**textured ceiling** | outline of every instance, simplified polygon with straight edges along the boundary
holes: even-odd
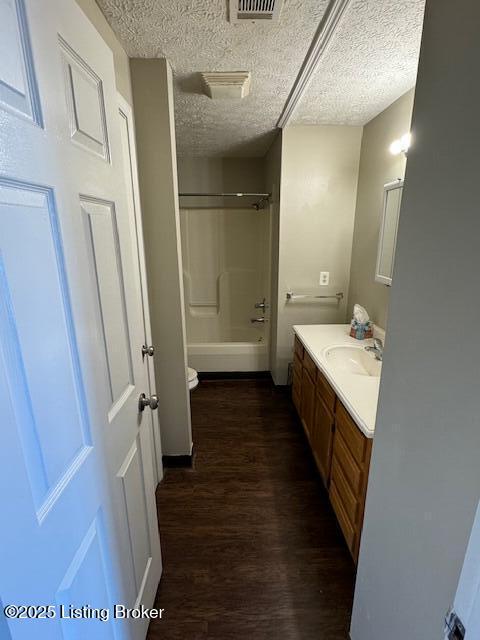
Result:
[[[291,119],[289,124],[341,124],[364,125],[415,84],[424,11],[425,0],[351,0],[344,18],[336,30],[333,41],[323,56],[313,79]]]
[[[96,0],[128,53],[132,57],[166,57],[171,63],[175,76],[175,111],[178,154],[188,156],[251,156],[264,155],[273,139],[275,126],[328,2],[327,0],[286,0],[279,22],[267,24],[262,23],[232,24],[228,21],[227,0]],[[240,71],[252,71],[251,95],[240,101],[214,101],[202,94],[202,87],[198,71]]]
[[[166,57],[172,65],[175,79],[175,111],[178,154],[182,156],[263,156],[268,149],[275,134],[275,127],[320,21],[328,4],[328,0],[286,0],[278,23],[234,24],[228,23],[227,0],[96,0],[130,57]],[[290,123],[339,123],[364,124],[414,84],[424,0],[352,0],[330,47],[322,59],[315,78]],[[252,71],[252,94],[240,101],[214,101],[203,95],[199,71],[240,71]]]

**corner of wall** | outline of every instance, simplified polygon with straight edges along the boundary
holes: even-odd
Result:
[[[186,373],[186,338],[177,174],[171,67],[165,59],[131,59],[131,69],[138,156],[140,190],[145,236],[145,248],[153,339],[161,356],[155,359],[157,390],[160,399],[159,414],[164,455],[190,455],[192,443],[190,408],[190,398]]]
[[[265,157],[266,167],[266,189],[272,192],[271,211],[271,298],[270,321],[271,325],[270,334],[270,366],[273,383],[279,386],[282,382],[279,376],[277,354],[278,310],[278,300],[279,244],[280,216],[282,183],[282,156],[283,130],[279,130]]]
[[[277,330],[275,350],[272,360],[276,384],[287,383],[288,363],[292,360],[293,338],[293,324],[333,324],[345,322],[347,297],[337,306],[319,303],[307,304],[286,303],[286,292],[292,290],[302,293],[317,293],[319,285],[319,273],[324,270],[331,272],[331,281],[324,294],[333,294],[340,290],[348,294],[351,251],[362,133],[362,127],[334,126],[292,126],[285,129],[282,137],[280,174],[281,186],[278,235]]]

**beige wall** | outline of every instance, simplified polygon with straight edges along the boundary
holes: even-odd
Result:
[[[274,380],[278,379],[277,362],[276,354],[277,346],[278,289],[279,247],[280,205],[281,183],[282,155],[282,138],[283,134],[281,129],[270,148],[265,158],[265,172],[266,188],[268,192],[272,194],[270,202],[271,234],[271,270],[270,297],[269,299],[270,307],[266,314],[270,325],[270,367],[272,374]]]
[[[272,321],[276,326],[276,345],[272,365],[276,384],[286,384],[288,363],[292,360],[293,332],[293,324],[335,323],[346,322],[346,297],[340,305],[335,302],[286,302],[286,294],[289,290],[308,293],[332,294],[341,291],[348,295],[350,265],[362,128],[342,126],[291,126],[284,129],[282,140],[281,195],[279,223],[278,287],[277,285],[278,307]],[[320,271],[330,271],[330,286],[319,287]]]
[[[107,22],[103,14],[94,0],[75,0],[113,52],[114,61],[117,89],[128,103],[132,106],[132,99],[130,75],[129,60],[127,55],[110,26]]]
[[[265,162],[263,158],[241,158],[179,157],[178,162],[179,192],[219,193],[232,192],[266,192],[265,181]],[[181,207],[241,207],[247,206],[251,203],[244,199],[225,199],[217,198],[213,199],[203,198],[184,198],[181,202]]]
[[[379,231],[382,213],[383,193],[383,185],[396,179],[404,177],[406,161],[404,155],[393,156],[388,150],[391,142],[410,130],[410,125],[414,93],[413,88],[365,126],[362,141],[358,189],[354,230],[347,316],[351,314],[354,303],[359,303],[367,309],[373,321],[385,329],[386,323],[390,288],[374,281]]]
[[[141,201],[142,206],[152,334],[156,349],[155,366],[163,455],[190,455],[192,442],[189,395],[186,376],[186,344],[182,266],[173,103],[173,92],[171,68],[165,59],[131,59],[131,73],[135,115]]]
[[[468,540],[479,501],[480,476],[479,379],[480,343],[473,328],[480,313],[478,289],[480,221],[478,213],[478,182],[480,135],[478,107],[480,100],[480,83],[471,81],[478,76],[480,57],[478,30],[480,11],[479,0],[464,0],[460,6],[450,0],[427,0],[412,124],[413,145],[409,154],[399,226],[387,348],[384,361],[351,628],[351,640],[437,640],[444,637],[444,615],[453,603]],[[477,563],[470,565],[472,581],[466,599],[478,604]],[[465,620],[466,638],[479,638],[474,625],[480,611],[476,608]],[[441,304],[451,305],[451,317],[445,323],[438,312]]]

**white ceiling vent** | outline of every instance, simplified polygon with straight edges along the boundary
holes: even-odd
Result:
[[[260,20],[273,21],[278,19],[283,1],[284,0],[229,0],[229,12],[230,22],[253,21]]]
[[[214,99],[241,99],[245,97],[250,93],[251,77],[251,72],[217,72],[201,73],[203,81],[205,94]]]

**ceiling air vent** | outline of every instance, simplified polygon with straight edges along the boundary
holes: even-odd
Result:
[[[230,22],[253,21],[261,20],[272,21],[278,19],[283,1],[284,0],[229,0],[229,10]]]
[[[205,72],[200,74],[203,80],[204,90],[206,95],[213,99],[242,99],[248,95],[250,91],[251,79],[251,72],[237,71],[235,72]]]

